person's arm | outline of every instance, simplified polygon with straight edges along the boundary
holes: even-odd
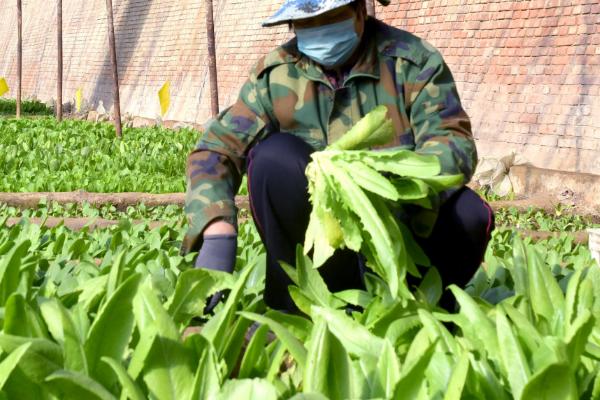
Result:
[[[203,235],[235,234],[237,223],[237,211],[234,200],[245,170],[245,158],[250,147],[264,132],[268,119],[258,94],[260,84],[253,71],[241,90],[239,97],[234,105],[221,113],[218,117],[210,121],[196,148],[188,157],[186,170],[187,186],[185,210],[189,224],[181,249],[182,254],[200,250]]]
[[[458,189],[470,181],[477,163],[477,153],[471,129],[471,124],[468,116],[461,104],[454,80],[450,71],[439,52],[435,51],[428,58],[424,64],[417,70],[411,78],[410,86],[414,90],[407,96],[411,99],[409,116],[415,139],[415,152],[422,154],[436,155],[440,161],[442,175],[463,174],[462,185],[429,198],[432,204],[432,210],[420,210],[414,217],[411,224],[415,232],[421,236],[428,236],[437,217],[437,211],[440,205]]]
[[[410,96],[415,99],[410,105],[410,120],[415,137],[416,151],[421,154],[434,154],[441,160],[442,175],[463,174],[463,185],[470,181],[477,163],[477,154],[469,118],[461,104],[454,80],[450,71],[439,52],[434,52],[429,57],[416,76],[411,86],[416,89]]]
[[[211,222],[207,225],[203,232],[203,236],[218,235],[236,235],[236,229],[234,225],[228,222],[220,220]]]

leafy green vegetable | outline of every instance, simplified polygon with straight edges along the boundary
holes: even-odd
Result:
[[[21,102],[21,113],[24,115],[52,115],[54,111],[44,103],[38,100],[34,99],[26,100]],[[15,115],[16,111],[16,100],[8,99],[0,99],[0,115]]]
[[[429,262],[412,242],[407,228],[395,221],[399,210],[390,203],[427,205],[431,195],[461,182],[460,177],[440,176],[436,160],[396,150],[369,151],[378,129],[359,132],[364,150],[328,150],[316,156],[319,166],[328,173],[315,172],[315,196],[325,207],[316,209],[307,241],[313,243],[313,260],[322,262],[334,248],[343,246],[364,253],[374,273],[365,274],[365,288],[332,293],[302,248],[298,248],[295,268],[283,264],[293,283],[289,290],[303,315],[291,315],[267,309],[263,299],[265,255],[257,230],[250,221],[240,225],[236,269],[233,276],[192,269],[194,254],[180,256],[179,247],[187,226],[182,209],[134,207],[121,214],[111,207],[40,205],[35,209],[23,211],[0,207],[0,398],[192,399],[211,398],[320,399],[324,398],[497,398],[600,398],[600,272],[586,245],[575,243],[569,234],[535,242],[518,236],[515,230],[495,231],[482,267],[464,289],[451,287],[461,309],[450,313],[437,307],[443,288],[437,269],[429,268],[413,296],[403,279],[417,264],[426,268]],[[73,232],[62,226],[51,228],[31,224],[26,220],[10,228],[2,221],[7,216],[100,216],[123,219],[119,225],[107,229]],[[227,302],[216,307],[214,315],[203,315],[205,299],[213,290],[231,289]],[[138,218],[168,220],[157,230],[131,221]],[[25,134],[21,152],[26,158],[36,142]],[[124,154],[138,146],[127,142],[110,149]],[[77,142],[62,135],[63,153]],[[44,135],[60,136],[49,122]],[[535,214],[521,213],[542,227]],[[572,218],[567,225],[588,223]],[[384,249],[390,243],[399,250]]]
[[[434,156],[424,156],[408,150],[389,149],[381,151],[357,150],[371,147],[375,136],[378,144],[385,144],[394,136],[380,132],[387,123],[385,107],[378,107],[363,118],[348,132],[325,150],[313,153],[306,171],[309,183],[310,200],[313,206],[305,238],[304,249],[306,255],[313,249],[314,268],[319,268],[339,248],[348,248],[366,255],[368,266],[388,282],[392,296],[412,298],[404,280],[407,272],[419,276],[409,249],[418,247],[413,241],[408,229],[404,229],[395,214],[397,206],[393,203],[401,199],[403,203],[422,204],[423,199],[461,183],[462,176],[439,177],[440,163]]]
[[[52,118],[24,119],[17,120],[0,118],[0,162],[4,173],[0,179],[0,190],[7,192],[62,191],[85,190],[91,192],[140,192],[165,193],[185,191],[185,161],[199,134],[191,130],[181,130],[176,132],[161,128],[125,128],[122,139],[116,140],[110,124],[83,121],[65,120],[59,123]]]
[[[453,287],[462,310],[452,315],[435,308],[442,288],[435,269],[429,270],[415,299],[391,298],[384,282],[369,274],[367,289],[332,294],[300,247],[297,254],[296,269],[285,267],[293,279],[295,298],[303,298],[309,319],[270,311],[264,316],[260,285],[263,278],[257,263],[264,263],[258,236],[252,226],[240,226],[240,248],[236,275],[223,278],[192,269],[192,257],[179,257],[178,246],[186,227],[172,223],[156,230],[129,224],[92,232],[71,232],[62,227],[37,227],[25,222],[12,228],[0,227],[0,258],[8,265],[18,247],[28,248],[13,281],[19,282],[19,291],[6,298],[0,318],[6,331],[0,335],[2,391],[18,397],[23,395],[17,388],[27,384],[31,399],[51,394],[63,398],[119,398],[195,398],[263,395],[269,398],[303,398],[319,398],[316,393],[333,398],[392,398],[406,395],[427,398],[527,398],[533,393],[558,394],[573,398],[592,398],[597,391],[599,334],[596,319],[600,296],[598,292],[599,273],[586,247],[573,244],[567,236],[534,243],[503,232],[496,232],[483,268],[465,291]],[[196,333],[182,340],[182,332],[192,317],[201,316],[205,294],[217,287],[233,287],[231,298]],[[242,354],[240,349],[249,319],[262,323]],[[344,312],[345,304],[361,304],[363,311]],[[492,290],[502,301],[498,306],[486,302]],[[547,319],[546,296],[553,305],[552,322]],[[89,363],[86,353],[95,353],[100,362]],[[523,280],[519,293],[514,290],[519,278]],[[545,287],[530,284],[541,278]],[[35,268],[34,279],[23,279]],[[78,242],[82,246],[80,252],[72,252]],[[136,323],[129,326],[131,313]],[[94,259],[101,258],[99,268]]]
[[[392,140],[394,136],[393,126],[390,120],[386,118],[387,111],[387,107],[380,105],[366,115],[353,126],[350,130],[329,147],[333,150],[355,150],[385,144]]]

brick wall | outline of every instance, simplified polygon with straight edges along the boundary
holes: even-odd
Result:
[[[479,152],[486,156],[506,154],[512,150],[519,152],[540,167],[600,174],[600,2],[596,0],[539,0],[517,1],[491,0],[441,0],[419,1],[395,1],[388,7],[378,9],[378,16],[388,22],[425,38],[440,50],[453,71],[463,103],[472,119],[474,133],[478,141]]]
[[[465,107],[471,117],[481,156],[499,156],[515,150],[540,167],[600,174],[600,3],[596,0],[428,0],[396,0],[388,7],[377,7],[378,18],[425,38],[440,50],[453,71]],[[152,118],[160,112],[156,93],[166,80],[171,80],[172,105],[165,119],[204,122],[210,114],[209,86],[207,73],[204,3],[197,0],[114,0],[123,111]],[[215,0],[220,100],[221,108],[231,104],[252,65],[258,57],[291,35],[286,27],[263,29],[259,23],[277,9],[280,0]],[[83,88],[84,97],[96,106],[101,100],[108,110],[111,105],[111,78],[106,36],[105,0],[64,0],[64,99],[72,98],[77,88]],[[24,0],[24,95],[47,100],[55,97],[55,3],[38,0]],[[16,11],[13,2],[3,1],[0,5],[0,75],[5,76],[11,85],[15,85]]]

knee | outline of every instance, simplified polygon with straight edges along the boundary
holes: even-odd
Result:
[[[248,159],[248,170],[249,174],[261,176],[266,176],[273,173],[279,174],[286,173],[292,174],[300,172],[303,173],[306,166],[310,158],[310,154],[313,150],[305,141],[291,134],[283,133],[276,133],[269,136],[254,146],[250,152]]]
[[[469,188],[466,188],[458,193],[453,205],[455,216],[464,233],[470,238],[472,243],[486,245],[490,239],[491,233],[495,227],[495,221],[494,214],[490,206],[477,194]]]

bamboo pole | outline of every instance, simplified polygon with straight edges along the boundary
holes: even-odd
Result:
[[[207,33],[208,55],[209,72],[211,96],[211,110],[213,117],[217,115],[219,111],[218,88],[215,42],[213,9],[213,0],[206,0],[206,17]]]
[[[57,92],[56,113],[56,117],[58,121],[62,121],[63,112],[62,108],[63,100],[63,51],[62,18],[62,0],[57,0],[57,49],[58,53],[57,56],[58,60],[57,64]]]
[[[114,111],[114,123],[117,137],[122,137],[121,109],[120,108],[119,81],[118,68],[115,39],[113,13],[112,0],[106,0],[107,13],[108,19],[108,33],[111,61],[113,79]]]
[[[376,17],[375,8],[374,0],[366,0],[367,12],[368,15],[372,17]]]
[[[17,48],[17,84],[16,107],[16,117],[17,119],[21,117],[22,83],[22,0],[17,0],[18,35]]]

